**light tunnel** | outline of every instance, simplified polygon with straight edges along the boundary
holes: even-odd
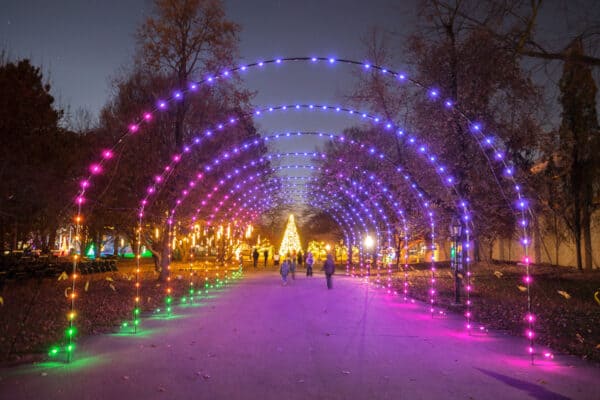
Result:
[[[75,199],[77,210],[75,219],[78,236],[81,228],[86,193],[93,181],[93,176],[102,173],[128,136],[140,134],[144,124],[150,124],[155,113],[168,109],[169,104],[181,100],[184,96],[191,95],[203,85],[212,85],[229,78],[233,74],[242,74],[252,69],[260,69],[269,65],[279,65],[298,62],[332,66],[345,64],[361,68],[369,73],[373,71],[388,76],[402,84],[410,83],[423,92],[432,101],[440,103],[440,112],[450,112],[460,116],[470,128],[471,136],[484,154],[494,175],[492,163],[496,162],[504,166],[504,173],[497,179],[499,191],[504,195],[509,188],[514,192],[516,200],[508,205],[512,211],[520,215],[518,226],[522,229],[523,262],[526,267],[525,278],[527,285],[528,310],[525,318],[528,324],[529,353],[533,355],[533,324],[534,318],[529,302],[529,250],[530,242],[528,230],[531,213],[522,188],[515,180],[514,169],[504,155],[501,142],[485,132],[480,123],[472,122],[453,99],[444,99],[439,90],[424,85],[402,73],[366,62],[322,57],[291,57],[266,60],[231,68],[175,91],[163,100],[159,100],[154,108],[143,113],[137,121],[129,125],[127,129],[111,148],[103,151],[100,161],[91,164],[89,176],[81,181],[80,190]],[[250,113],[255,118],[277,111],[299,110],[344,113],[370,122],[383,133],[401,137],[407,148],[419,155],[454,195],[456,212],[466,228],[467,235],[463,244],[467,251],[466,262],[470,263],[469,248],[474,228],[467,200],[459,193],[452,173],[430,149],[420,135],[406,133],[392,121],[364,112],[360,112],[346,107],[300,103],[259,108]],[[150,205],[152,196],[161,184],[166,184],[181,159],[195,147],[201,147],[203,139],[218,133],[239,122],[239,118],[231,117],[195,137],[172,157],[171,161],[157,174],[140,203],[138,233],[141,229],[145,208]],[[364,213],[375,227],[379,236],[379,226],[383,226],[389,238],[390,228],[388,218],[394,215],[394,222],[403,224],[407,243],[409,234],[403,212],[396,201],[393,206],[388,205],[385,213],[378,205],[372,205],[373,210]],[[430,211],[425,211],[431,231],[431,241],[435,243],[435,230],[434,213],[429,208],[430,200],[425,198],[418,184],[398,165],[398,172],[403,175],[420,200],[416,203]],[[356,213],[349,212],[346,199],[344,219],[337,214],[335,218],[338,222],[344,221],[346,241],[352,236],[354,241],[359,233],[356,229]],[[189,187],[182,190],[182,194],[171,209],[169,220],[171,225],[177,209],[203,175],[204,171],[196,174],[196,181],[190,181]],[[387,189],[380,198],[392,202],[398,193]],[[367,152],[385,159],[385,154],[369,148]],[[264,144],[280,137],[273,135],[262,138]],[[238,146],[232,149],[230,154],[221,157],[228,158],[242,149]],[[344,137],[339,135],[330,135],[330,139],[344,142]],[[435,281],[435,263],[432,261],[432,286]],[[499,184],[501,179],[510,183],[506,188]],[[78,259],[75,255],[73,271],[75,275]],[[75,279],[73,278],[73,300],[75,293]],[[320,202],[321,207],[328,207],[327,203]],[[72,314],[75,306],[72,300],[71,306]],[[257,198],[257,204],[266,200]],[[339,188],[338,193],[343,194],[344,190]],[[240,145],[250,147],[253,143]],[[224,213],[223,219],[230,214]],[[366,198],[364,204],[370,201]],[[471,317],[470,310],[467,319]]]

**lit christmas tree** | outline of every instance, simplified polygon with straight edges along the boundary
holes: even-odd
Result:
[[[281,244],[279,252],[280,256],[286,256],[289,251],[290,255],[295,249],[296,252],[301,249],[301,245],[299,235],[295,223],[293,215],[290,215],[284,234]]]

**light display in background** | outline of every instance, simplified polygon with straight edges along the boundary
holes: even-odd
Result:
[[[288,220],[280,248],[279,253],[280,255],[285,257],[288,253],[292,254],[294,251],[298,252],[301,248],[300,238],[298,233],[293,214],[291,214]]]

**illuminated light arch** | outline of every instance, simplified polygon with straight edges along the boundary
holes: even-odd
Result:
[[[348,191],[342,189],[337,192],[333,191],[329,191],[325,188],[320,186],[306,185],[301,186],[294,183],[279,186],[277,181],[276,183],[264,183],[260,186],[254,189],[254,191],[258,190],[258,194],[254,194],[253,191],[247,191],[241,194],[236,200],[243,199],[248,199],[243,204],[239,205],[233,215],[230,214],[237,203],[225,211],[225,215],[221,220],[230,218],[237,219],[240,213],[248,211],[248,208],[254,210],[257,208],[262,209],[271,207],[273,196],[269,196],[264,198],[259,195],[273,188],[280,190],[303,188],[310,188],[312,195],[321,200],[334,199],[337,201],[337,199],[344,200],[337,194],[343,194]],[[387,273],[388,277],[386,286],[388,294],[391,294],[392,273],[391,266],[388,265]],[[373,283],[380,287],[384,287],[384,285],[380,284],[379,263],[377,269],[377,281]],[[284,202],[294,204],[299,203],[289,199],[284,199],[276,198]],[[297,192],[286,192],[286,194],[301,194],[305,191],[299,191]],[[407,230],[405,218],[403,218],[404,229]],[[405,270],[405,282],[408,277]],[[304,205],[307,202],[299,202]],[[350,275],[354,276],[354,272]],[[347,247],[350,247],[350,242]],[[406,288],[405,295],[407,295]]]
[[[347,222],[352,232],[356,230],[357,234],[352,236],[354,240],[351,242],[347,241],[349,249],[354,245],[359,247],[359,252],[362,253],[362,242],[356,240],[356,236],[362,236],[356,227],[361,224],[365,235],[369,230],[364,220],[352,205],[345,203],[343,198],[329,192],[325,192],[325,189],[319,186],[309,186],[314,188],[314,193],[318,193],[318,200],[320,200],[320,204],[328,204],[327,207],[332,207],[342,215],[346,217]],[[233,216],[229,214],[229,217],[238,218],[239,213],[249,211],[245,209],[248,204],[244,203],[238,208]],[[278,182],[262,183],[262,188],[281,188],[285,186],[277,184]],[[255,194],[248,202],[255,202],[268,201],[273,200],[260,198]],[[248,191],[242,194],[246,197],[251,195]],[[232,209],[223,211],[227,214],[231,213]],[[299,204],[290,200],[290,204]],[[320,209],[328,209],[321,207],[316,207]],[[325,198],[328,194],[329,198]],[[359,253],[359,257],[363,256]],[[308,185],[302,186],[307,187]],[[301,203],[306,204],[307,202]]]
[[[299,132],[297,133],[290,133],[280,134],[264,137],[260,139],[255,139],[249,142],[237,146],[230,152],[225,152],[213,162],[213,165],[217,165],[233,156],[233,154],[240,154],[240,149],[247,149],[252,146],[264,142],[264,143],[274,139],[290,137],[298,137],[304,135],[313,135],[327,138],[331,140],[338,140],[341,142],[345,142],[345,137],[340,135],[327,134],[315,132],[311,132],[305,133]],[[379,156],[380,159],[385,157],[383,153],[378,153],[373,147],[369,147],[369,154]],[[359,144],[363,149],[365,145],[350,138],[347,142],[350,144]],[[412,182],[410,187],[414,189],[418,187]],[[188,193],[188,191],[187,189],[182,192],[185,197]],[[209,164],[204,167],[208,170],[211,168]],[[190,181],[190,186],[192,187],[196,184]],[[405,180],[409,179],[408,175],[404,175]],[[418,193],[418,197],[423,197],[422,193]],[[300,155],[301,152],[296,152],[295,155]],[[199,173],[198,178],[202,177],[201,173]],[[398,172],[402,171],[399,167],[397,171]],[[305,156],[310,152],[304,152]],[[405,233],[405,243],[407,242]],[[467,316],[471,314],[468,312]]]
[[[139,122],[130,125],[128,131],[118,140],[117,145],[129,134],[134,134],[138,132],[142,123],[147,123],[152,119],[154,111],[167,108],[168,102],[182,99],[185,92],[198,90],[199,85],[207,83],[209,84],[219,79],[225,79],[234,72],[246,70],[251,67],[261,67],[268,64],[279,64],[290,61],[296,61],[325,62],[329,64],[344,63],[363,67],[367,71],[376,70],[384,74],[388,74],[396,78],[401,82],[409,81],[426,90],[432,100],[442,99],[440,93],[437,89],[429,89],[415,80],[408,78],[405,74],[371,64],[349,60],[321,57],[289,57],[263,61],[245,65],[225,71],[214,77],[208,77],[201,82],[190,83],[189,88],[182,91],[177,91],[165,101],[159,101],[156,108],[143,114]],[[505,174],[514,184],[518,199],[516,208],[522,218],[519,223],[523,231],[521,242],[524,248],[524,261],[527,271],[525,279],[527,285],[528,301],[530,296],[529,292],[531,278],[529,274],[529,268],[530,260],[528,255],[530,240],[528,236],[526,212],[531,213],[527,201],[523,198],[520,187],[516,182],[513,175],[513,169],[504,159],[501,149],[495,144],[494,140],[489,140],[484,143],[494,150],[497,158],[505,167]],[[465,114],[460,111],[452,99],[443,101],[445,108],[457,112],[469,123],[472,128],[473,137],[485,139],[480,124],[472,123]],[[76,200],[78,211],[76,218],[76,233],[78,236],[81,219],[81,206],[85,200],[83,196],[89,183],[82,183],[82,189]],[[533,362],[533,333],[532,328],[534,317],[528,303],[528,313],[526,317],[529,324],[528,336],[530,336],[530,343],[529,352],[532,356]],[[91,174],[101,173],[103,163],[112,156],[109,149],[105,158],[98,163],[91,166]],[[77,259],[75,259],[73,276],[75,277]],[[469,248],[467,239],[466,247]],[[481,146],[482,142],[477,139]]]
[[[253,145],[256,145],[262,142],[267,142],[274,139],[290,138],[313,134],[319,137],[328,139],[333,141],[338,140],[343,143],[357,145],[369,155],[384,158],[384,154],[377,152],[374,146],[366,149],[364,144],[351,139],[346,141],[344,136],[339,136],[331,134],[315,133],[287,133],[285,134],[268,136],[258,140],[258,138],[244,144],[235,146],[233,150],[224,152],[212,162],[213,166],[219,165],[225,161],[231,161],[234,154],[240,154],[240,148],[247,149]],[[411,183],[409,187],[416,191],[418,197],[422,199],[424,197],[422,193],[415,183],[410,180],[410,175],[404,174],[403,177]],[[323,156],[323,153],[313,152],[292,152],[285,155],[298,156]],[[470,329],[470,319],[471,313],[468,311],[464,314],[467,319],[467,329]],[[269,160],[273,160],[273,158],[278,158],[283,155],[268,155],[260,157]],[[184,198],[179,198],[176,202],[176,206],[172,211],[172,216],[176,208]],[[433,268],[431,282],[432,286],[435,282],[435,271]],[[205,172],[209,172],[212,169],[211,165],[205,165]],[[190,192],[186,189],[182,193],[185,198]],[[423,203],[426,208],[430,207],[427,201]],[[190,186],[194,187],[194,182],[190,182]],[[435,236],[432,240],[432,247],[435,240]],[[198,178],[203,177],[199,172]],[[388,196],[391,196],[391,192],[387,192]],[[402,171],[399,167],[396,172]],[[431,226],[433,229],[433,221],[431,221]],[[432,301],[434,288],[432,288]],[[211,192],[210,197],[213,197]]]
[[[372,122],[376,125],[380,123],[382,119],[368,113],[363,113],[347,108],[329,106],[323,105],[301,104],[271,107],[254,111],[254,115],[259,116],[264,112],[283,111],[290,109],[304,109],[326,111],[333,110],[346,113],[350,115],[360,115],[361,118]],[[434,170],[446,186],[450,186],[458,198],[460,199],[460,194],[454,183],[454,178],[448,174],[446,168],[438,163],[435,155],[427,152],[427,146],[419,144],[413,136],[408,136],[408,143],[414,145],[418,148],[417,153],[426,158],[429,163],[433,164]],[[463,209],[462,219],[467,228],[465,232],[467,236],[467,240],[463,247],[470,248],[469,237],[470,232],[469,228],[472,224],[467,204],[464,200],[459,200],[457,206]],[[172,156],[172,162],[164,168],[163,175],[156,175],[160,177],[167,173],[170,174],[183,155],[190,152],[193,145],[185,145],[182,153]],[[469,293],[472,288],[470,282],[471,271],[469,270],[470,258],[467,250],[467,255],[465,260],[465,264],[467,279],[467,306],[471,307],[471,301],[469,297]],[[148,197],[155,192],[155,186],[148,187],[148,192],[146,196],[141,202],[139,215],[141,220],[143,216],[143,210],[147,203]],[[386,122],[384,130],[394,130],[398,136],[403,136],[404,132],[400,130],[391,122]],[[431,227],[433,247],[435,242],[435,227],[432,223]],[[432,265],[432,274],[431,283],[435,283],[435,266]],[[222,130],[226,127],[227,123],[217,125],[217,130]],[[200,143],[200,137],[197,137],[192,140],[196,144]],[[208,129],[205,133],[206,137],[212,135],[212,131]],[[165,179],[157,179],[154,185],[162,183]],[[470,320],[471,316],[471,312],[467,310],[466,317]],[[236,119],[232,118],[228,123],[235,124]],[[429,301],[433,302],[434,289],[431,289],[432,299]],[[467,322],[467,329],[471,328],[470,322]],[[138,246],[142,241],[138,240]],[[432,247],[432,255],[435,248]]]
[[[330,187],[325,188],[313,185],[306,184],[301,187],[311,188],[313,190],[313,194],[317,192],[323,195],[328,194],[334,199],[342,201],[345,199],[350,199],[351,203],[356,203],[356,207],[362,208],[371,215],[374,214],[365,203],[355,198],[346,189],[345,194],[342,190],[338,191],[327,191]],[[264,192],[268,191],[271,192],[275,189],[281,190],[285,185],[280,184],[281,181],[277,182],[269,182],[263,183],[251,190],[243,192],[236,200],[240,202],[250,196],[253,196],[255,200],[260,196],[261,190]],[[226,210],[225,213],[230,212],[232,208],[238,205],[240,211],[245,210],[247,203],[241,204],[234,203],[230,209]],[[349,211],[354,212],[357,217],[360,217],[360,212],[355,209],[354,206],[349,205],[345,207],[351,207]],[[273,200],[276,196],[272,196],[267,200]],[[368,232],[365,225],[365,234]],[[338,194],[345,197],[343,198],[339,197]],[[253,193],[259,191],[256,195]],[[361,222],[364,222],[361,217]],[[302,203],[301,201],[296,203]]]
[[[406,257],[405,255],[405,261],[404,265],[405,271],[405,286],[404,290],[405,296],[407,293],[407,269],[408,267]],[[408,241],[408,231],[406,228],[406,224],[405,227],[404,233],[405,245],[405,249],[406,249]],[[391,200],[392,198],[391,191],[387,190],[386,191],[384,187],[383,194],[388,196]],[[396,210],[400,216],[399,220],[404,218],[401,209],[400,211]],[[235,186],[238,189],[242,189],[242,188],[239,184]],[[392,208],[397,208],[397,204],[393,204]],[[230,189],[229,193],[233,193],[232,189],[231,191]],[[367,196],[368,198],[368,193],[365,193]],[[432,215],[429,216],[432,217]],[[391,271],[388,272],[391,273]],[[382,189],[377,189],[380,190]]]
[[[347,108],[338,107],[323,105],[301,104],[271,107],[254,111],[254,116],[260,116],[263,112],[284,111],[291,109],[307,109],[311,110],[343,112],[352,115],[360,115],[360,117],[377,125],[384,120],[368,113],[363,113]],[[451,187],[455,194],[460,199],[460,194],[455,185],[454,179],[447,171],[446,167],[439,164],[436,156],[427,152],[427,146],[420,144],[414,137],[409,135],[408,139],[408,143],[414,145],[416,153],[422,156],[431,164],[443,183],[447,186]],[[470,232],[469,228],[472,223],[466,201],[460,200],[456,207],[463,210],[462,219],[467,228],[465,231],[468,239]],[[180,154],[173,156],[173,161],[165,168],[163,173],[170,173],[175,164],[181,160],[182,155],[191,151],[191,146],[184,146],[184,151]],[[384,123],[384,131],[393,131],[400,136],[404,136],[404,131],[400,130],[391,122]],[[150,186],[146,198],[141,202],[140,215],[140,219],[143,215],[143,209],[147,203],[148,196],[155,191],[154,186]],[[470,258],[467,251],[467,255],[465,261],[465,267],[467,271],[467,279],[469,280],[471,273],[468,267],[470,263]],[[432,243],[435,243],[435,226],[431,225],[432,239]],[[217,124],[218,130],[223,130],[228,124]],[[193,138],[193,143],[200,143],[200,137]],[[472,289],[469,281],[466,286],[468,292]],[[470,245],[468,240],[463,247],[468,249]],[[229,123],[233,124],[237,121],[231,118]],[[434,272],[431,279],[433,284],[435,281]],[[205,134],[207,135],[212,134],[212,131],[208,130]],[[467,323],[467,329],[471,328],[470,323]],[[435,266],[432,265],[432,271],[435,271]],[[470,308],[470,297],[467,302]],[[432,247],[432,254],[435,249]],[[159,180],[155,184],[162,182]],[[434,293],[432,288],[432,298]],[[467,315],[471,315],[470,310]]]
[[[334,110],[337,112],[344,112],[350,115],[359,115],[364,119],[369,120],[376,125],[381,122],[380,118],[367,113],[361,113],[352,109],[322,105],[300,104],[289,106],[283,106],[271,107],[263,110],[268,112],[292,109],[314,109],[323,111]],[[190,152],[193,145],[201,142],[201,137],[195,137],[192,143],[183,147],[183,151],[179,154],[173,155],[171,163],[165,167],[163,172],[159,175],[156,175],[156,180],[155,185],[163,182],[172,172],[177,163],[181,160],[182,156]],[[141,219],[149,196],[155,192],[155,186],[148,187],[148,192],[146,196],[141,202],[139,215],[140,221],[138,229],[138,251],[141,244]],[[445,173],[445,167],[438,167],[436,162],[437,158],[435,156],[427,154],[425,146],[419,146],[420,153],[428,158],[428,161],[434,164],[436,173],[441,176]],[[217,131],[223,130],[228,124],[235,124],[238,120],[232,117],[227,123],[216,125]],[[465,201],[461,201],[461,205],[464,210],[463,218],[466,223],[470,219]],[[456,194],[458,194],[453,182],[453,178],[448,175],[445,179],[446,184],[452,186]],[[433,224],[431,225],[432,239],[432,247],[435,242],[435,228]],[[385,125],[385,129],[391,130],[396,128],[390,121]],[[82,195],[78,197],[78,204],[80,207],[83,202],[83,191]],[[411,136],[408,143],[416,144],[416,140]],[[212,131],[206,130],[205,136],[212,136]],[[262,110],[257,110],[253,114],[257,116],[261,114]],[[82,191],[90,185],[87,182],[82,187]],[[403,131],[397,130],[397,135],[404,135]],[[136,273],[136,286],[140,284]],[[434,273],[432,273],[432,285],[435,280]],[[432,263],[432,272],[436,270]],[[467,256],[466,265],[470,261]],[[101,170],[100,166],[94,170]],[[140,269],[136,269],[138,275]],[[470,276],[470,271],[466,274]],[[431,294],[433,298],[433,288]],[[136,299],[140,298],[136,294]],[[467,242],[466,247],[470,246]],[[469,284],[466,288],[470,288]]]
[[[242,183],[238,183],[233,190],[234,191],[242,190],[247,185],[255,182],[256,179],[274,172],[286,170],[307,170],[312,171],[321,169],[308,164],[298,165],[287,165],[265,169],[258,170],[258,172],[253,172],[248,175],[244,176],[245,178]],[[377,234],[378,240],[380,237],[379,228],[373,212],[368,209],[370,211],[363,210],[366,219],[370,220]],[[230,181],[232,182],[236,175],[229,175],[229,177],[220,181],[209,194],[213,194],[221,188]],[[209,200],[208,194],[200,202],[201,206],[196,210],[196,214],[192,218],[192,222]],[[224,196],[227,196],[226,200],[230,197],[225,193]],[[352,210],[358,213],[360,211]],[[209,220],[213,217],[211,216]]]
[[[351,222],[352,220],[351,226],[355,227],[359,224],[363,226],[364,232],[368,232],[369,230],[367,227],[366,223],[360,214],[356,212],[341,203],[337,203],[340,208],[340,211],[346,215]],[[266,185],[271,185],[274,187],[279,187],[281,186],[274,186],[282,183],[281,182],[306,181],[310,182],[302,186],[309,186],[311,181],[315,181],[316,179],[309,177],[300,177],[288,176],[286,177],[281,177],[272,179],[268,182],[261,183],[262,187],[266,187]],[[358,245],[362,252],[362,248],[361,241],[356,241],[356,238],[351,244]],[[252,213],[255,218],[256,213]],[[354,214],[349,213],[352,211]],[[303,179],[297,179],[299,178],[305,178]],[[228,213],[231,210],[227,210]]]
[[[404,244],[403,279],[403,288],[402,290],[404,301],[408,301],[409,292],[408,294],[409,282],[408,271],[409,267],[408,262],[408,245],[409,239],[408,230],[406,226],[406,222],[404,219],[403,240]],[[250,219],[249,214],[255,214],[256,207],[252,207],[252,211],[245,210],[247,205],[244,203],[239,210],[238,208],[233,215],[229,214],[232,210],[231,208],[227,210],[227,214],[220,220],[231,218],[238,218],[240,213],[242,213]],[[362,241],[357,242],[355,236],[353,235],[353,241],[346,241],[350,250],[352,245],[358,245],[359,251],[362,254]],[[356,276],[354,270],[355,263],[352,263],[352,272],[348,271],[350,265],[346,265],[346,274],[354,277]],[[392,281],[390,275],[391,271],[388,267],[388,294],[392,293],[390,289]],[[313,204],[310,200],[302,204],[306,204],[318,209],[322,208],[317,204]],[[316,186],[315,190],[320,190],[321,186]],[[260,209],[269,208],[268,204],[266,207],[259,207]],[[397,295],[398,294],[395,290],[393,294]],[[289,184],[289,186],[296,185],[298,184]],[[290,201],[291,205],[296,203]],[[359,232],[357,236],[362,237]],[[396,256],[400,257],[400,253]],[[250,206],[253,206],[250,201]],[[341,225],[338,220],[338,225]]]
[[[347,231],[344,235],[346,239],[345,243],[347,244],[349,253],[351,252],[353,247],[358,247],[359,253],[359,258],[362,257],[362,249],[361,242],[357,237],[362,237],[369,231],[366,225],[351,214],[341,202],[327,198],[325,194],[315,191],[316,195],[308,201],[301,203],[318,209],[332,217],[342,229]],[[269,207],[260,201],[266,199],[258,199],[256,197],[247,202],[251,203],[269,208]],[[350,273],[348,263],[346,263],[346,271],[347,275],[355,275]],[[241,209],[236,211],[235,216],[248,210],[246,210]],[[299,204],[290,199],[287,204]],[[286,204],[281,198],[279,204]],[[358,228],[362,224],[362,231]],[[343,223],[337,218],[341,218]],[[228,209],[227,213],[231,213]]]

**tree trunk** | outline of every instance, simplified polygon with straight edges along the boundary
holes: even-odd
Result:
[[[114,235],[113,236],[113,256],[118,257],[119,253],[119,244],[120,246],[119,238],[120,240],[118,232],[115,231]]]
[[[556,259],[555,265],[559,267],[559,256],[560,244],[559,235],[558,218],[556,214],[553,215],[554,220],[554,224],[555,244],[555,261]]]
[[[582,215],[582,231],[584,243],[585,263],[585,269],[591,270],[593,267],[593,256],[591,232],[591,215],[593,211],[593,191],[591,183],[592,179],[589,175],[588,169],[592,167],[588,167],[585,172],[587,184],[584,184]]]
[[[98,231],[96,231],[94,237],[94,256],[95,258],[99,258],[101,257],[102,237],[102,232]]]
[[[585,263],[584,268],[590,270],[593,268],[593,254],[592,249],[591,226],[591,218],[590,214],[587,210],[583,213],[582,220],[582,230],[584,246],[585,259]]]
[[[582,271],[583,269],[581,246],[581,211],[578,202],[575,202],[574,213],[574,233],[573,231],[576,247],[576,252],[577,266],[578,270]]]
[[[88,231],[82,227],[81,228],[79,236],[80,238],[80,244],[79,242],[80,248],[80,256],[83,257],[85,256],[86,245],[88,241]]]
[[[169,275],[170,255],[169,238],[170,240],[169,229],[168,224],[165,224],[165,228],[163,229],[162,236],[159,259],[160,263],[159,281],[166,282]]]
[[[533,222],[534,224],[535,233],[534,240],[533,245],[534,243],[534,263],[540,264],[542,260],[542,254],[541,250],[542,244],[541,245],[542,239],[542,237],[540,227],[540,223],[538,218],[534,218]]]
[[[16,220],[15,220],[14,224],[13,235],[12,246],[11,250],[17,250],[18,238],[18,224]]]
[[[5,230],[6,230],[4,222],[0,218],[0,255],[3,255],[6,247],[5,246],[5,234],[6,234]]]

